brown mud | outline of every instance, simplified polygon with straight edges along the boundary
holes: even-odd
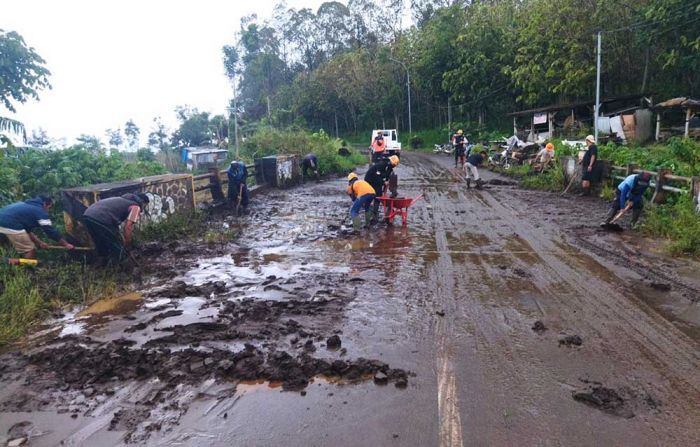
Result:
[[[184,241],[146,244],[137,255],[142,266],[134,293],[71,311],[47,323],[48,328],[0,358],[0,441],[27,438],[31,445],[417,445],[697,445],[700,441],[700,302],[700,269],[695,261],[665,255],[662,244],[632,232],[608,233],[597,227],[607,208],[600,200],[521,190],[514,182],[483,171],[485,189],[467,190],[462,173],[449,168],[450,158],[406,153],[399,168],[401,195],[425,197],[409,209],[408,227],[380,225],[359,237],[349,234],[344,179],[255,195],[249,215],[238,219],[220,211],[207,222],[208,231],[239,230],[235,241],[211,243]]]

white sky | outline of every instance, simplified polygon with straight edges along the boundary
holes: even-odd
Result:
[[[51,139],[66,138],[69,144],[82,133],[96,135],[106,142],[105,129],[121,127],[131,117],[140,128],[143,143],[150,131],[154,117],[160,116],[172,131],[176,126],[174,106],[186,104],[214,114],[223,114],[231,96],[231,88],[224,74],[221,47],[232,42],[241,17],[255,12],[261,18],[269,18],[277,0],[240,1],[233,0],[5,0],[0,7],[0,28],[6,31],[16,31],[24,37],[26,43],[45,59],[53,89],[40,91],[40,99],[17,105],[17,112],[14,116],[0,106],[0,115],[23,121],[29,133],[39,127],[44,128]],[[323,0],[287,0],[287,6],[297,8],[309,7],[316,10]]]

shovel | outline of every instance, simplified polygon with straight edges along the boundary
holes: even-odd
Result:
[[[616,215],[612,221],[608,223],[604,223],[599,226],[604,229],[609,231],[622,232],[623,228],[616,222],[630,209],[630,206],[628,205]]]
[[[50,245],[46,248],[48,249],[59,250],[68,250],[66,247],[58,245]],[[89,247],[82,247],[74,246],[74,247],[71,251],[73,250],[78,251],[92,251],[93,249]]]
[[[37,266],[39,261],[35,259],[19,258],[0,258],[0,262],[10,264],[8,265],[31,266]]]
[[[236,208],[235,212],[237,217],[241,216],[240,215],[240,206],[242,201],[242,197],[243,185],[241,182],[241,184],[239,187],[238,199],[237,200]]]

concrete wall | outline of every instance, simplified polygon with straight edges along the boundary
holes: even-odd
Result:
[[[77,224],[85,209],[92,204],[104,198],[120,196],[126,193],[146,193],[150,201],[140,222],[142,224],[161,221],[175,213],[191,213],[195,208],[193,180],[190,174],[167,174],[165,175],[153,176],[127,181],[101,184],[63,190],[61,194],[64,207],[64,220],[67,232],[81,240],[87,240],[85,234]]]

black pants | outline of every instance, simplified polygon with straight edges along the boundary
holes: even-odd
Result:
[[[249,202],[247,187],[246,183],[238,182],[229,182],[228,189],[228,201],[237,206],[238,202],[238,195],[240,190],[242,193],[241,204],[244,208],[248,206]]]
[[[119,229],[110,225],[105,224],[89,217],[83,216],[82,222],[87,229],[95,245],[96,250],[99,255],[115,262],[122,262],[126,257],[126,251],[119,233]]]
[[[455,147],[455,163],[456,167],[458,165],[458,161],[462,163],[464,162],[465,158],[465,152],[466,154],[465,147],[462,145],[458,145],[456,146]]]

